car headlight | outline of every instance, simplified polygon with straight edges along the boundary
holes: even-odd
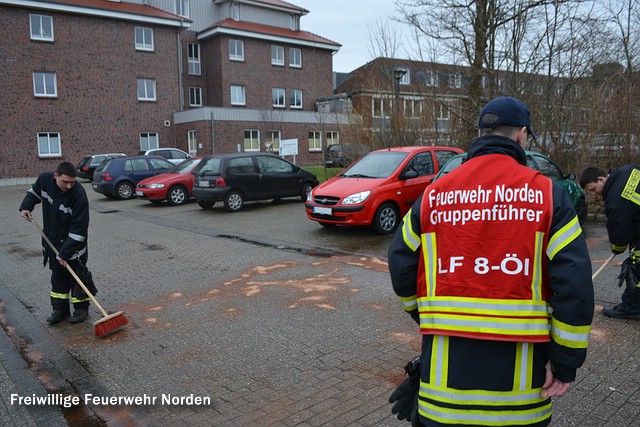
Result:
[[[157,183],[159,184],[152,184],[148,185],[148,188],[155,189],[159,188],[163,188],[166,186],[163,184]]]
[[[309,191],[307,195],[306,201],[310,203],[313,202],[313,191]]]
[[[363,202],[367,199],[371,192],[372,191],[363,191],[365,192],[361,192],[350,195],[343,199],[342,204],[358,204]]]

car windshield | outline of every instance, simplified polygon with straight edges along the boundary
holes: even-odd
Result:
[[[190,172],[193,168],[195,164],[199,162],[202,159],[190,158],[180,163],[167,172],[169,173],[178,174],[182,174]]]
[[[205,161],[197,172],[200,175],[220,175],[221,163],[221,158],[213,157]]]
[[[354,164],[341,174],[342,177],[373,178],[385,178],[391,175],[408,155],[406,152],[388,151],[382,152],[374,152],[367,155]]]

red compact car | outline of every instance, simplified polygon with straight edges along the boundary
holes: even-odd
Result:
[[[154,203],[159,203],[165,200],[171,205],[181,205],[187,202],[192,196],[192,191],[194,183],[194,178],[192,172],[202,161],[202,157],[192,157],[175,166],[174,168],[165,173],[144,179],[137,184],[136,189],[136,198],[148,200]]]
[[[370,152],[338,175],[317,186],[309,193],[305,206],[308,218],[318,222],[324,226],[347,225],[352,226],[371,225],[378,234],[389,234],[395,231],[401,220],[438,172],[440,168],[452,157],[463,152],[460,148],[436,146],[414,146],[383,149]]]

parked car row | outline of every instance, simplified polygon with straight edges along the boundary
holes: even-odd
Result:
[[[415,146],[389,148],[369,152],[339,174],[320,185],[316,176],[310,172],[275,155],[261,152],[227,154],[201,157],[185,157],[177,166],[165,158],[148,152],[143,155],[128,157],[118,153],[101,155],[105,159],[94,171],[92,188],[106,197],[120,199],[138,198],[155,204],[166,201],[170,205],[182,205],[193,197],[201,208],[210,209],[218,202],[222,202],[226,211],[239,212],[247,201],[254,201],[298,197],[305,202],[305,210],[307,217],[325,227],[342,226],[371,226],[378,234],[391,234],[396,230],[404,216],[429,184],[461,165],[467,155],[461,149],[441,146]],[[541,172],[561,185],[571,197],[581,223],[587,218],[587,207],[584,193],[575,180],[575,175],[565,173],[549,158],[539,153],[526,151],[528,166]],[[90,164],[95,155],[82,160],[78,170]]]

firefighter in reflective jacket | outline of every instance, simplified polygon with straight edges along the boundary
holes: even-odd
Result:
[[[620,286],[626,284],[621,303],[613,307],[604,307],[602,313],[608,317],[640,320],[640,165],[626,165],[619,168],[611,169],[608,173],[603,169],[595,167],[587,167],[580,176],[580,184],[591,197],[603,199],[607,219],[606,224],[612,252],[616,254],[621,254],[629,250],[629,256],[622,264],[621,272],[618,277]]]
[[[526,167],[525,147],[531,131],[528,107],[513,98],[501,97],[490,102],[482,110],[479,121],[480,135],[471,145],[466,161],[457,169],[430,185],[405,217],[390,246],[388,260],[393,287],[408,313],[419,323],[422,336],[422,355],[417,410],[419,424],[431,426],[475,425],[508,426],[547,426],[551,419],[551,397],[565,394],[585,359],[594,306],[590,259],[576,212],[565,190],[541,174]]]

